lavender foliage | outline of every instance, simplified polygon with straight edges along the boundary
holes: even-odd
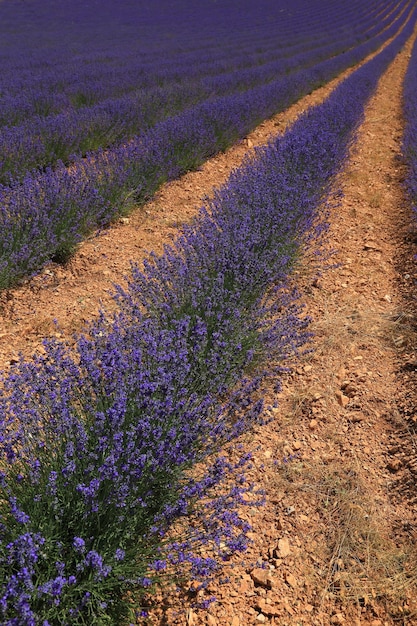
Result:
[[[404,81],[403,96],[403,108],[405,120],[405,126],[402,144],[402,152],[408,169],[405,184],[411,203],[413,211],[417,213],[417,143],[416,139],[417,135],[417,47],[415,43]]]
[[[147,200],[162,183],[196,167],[210,156],[244,136],[261,120],[286,107],[306,92],[327,81],[374,50],[389,37],[395,34],[409,16],[412,6],[405,0],[398,2],[382,1],[364,5],[358,1],[348,9],[342,4],[351,25],[349,37],[331,39],[331,44],[324,46],[324,34],[341,28],[337,18],[339,7],[325,19],[318,6],[310,7],[314,18],[308,28],[299,24],[307,9],[304,0],[300,0],[300,12],[282,18],[284,25],[291,25],[293,29],[284,41],[291,42],[293,54],[286,59],[273,52],[274,39],[280,32],[280,21],[269,19],[276,30],[268,26],[266,48],[257,52],[263,30],[245,24],[240,36],[246,35],[245,48],[238,36],[230,43],[230,33],[221,29],[215,42],[232,47],[230,61],[211,60],[208,53],[200,57],[189,41],[186,49],[179,49],[177,66],[172,61],[155,79],[163,82],[156,88],[151,81],[150,89],[141,91],[135,112],[140,109],[139,120],[128,112],[132,95],[117,96],[112,103],[117,108],[123,100],[121,119],[134,118],[144,130],[125,143],[87,153],[85,157],[73,155],[71,168],[55,157],[69,159],[68,145],[81,152],[86,149],[71,143],[74,130],[80,123],[81,135],[85,138],[88,125],[88,105],[79,107],[79,115],[64,109],[55,115],[27,121],[17,141],[23,153],[35,158],[38,150],[43,150],[40,126],[51,123],[63,128],[59,121],[74,119],[58,140],[58,148],[52,146],[53,155],[43,159],[44,171],[34,170],[0,188],[0,288],[6,288],[36,271],[49,260],[66,261],[78,243],[92,230],[107,225],[112,219]],[[125,135],[109,100],[95,100],[83,92],[95,115],[106,118],[97,144],[103,145]],[[139,82],[149,80],[149,72],[154,66],[150,63],[140,70],[137,63],[130,76],[131,85],[137,70]],[[8,149],[12,149],[14,133],[19,133],[17,127],[2,129]],[[220,8],[226,24],[235,16],[231,0],[228,14],[224,5]],[[33,63],[40,77],[45,69],[45,59],[35,57]],[[49,66],[51,93],[58,78]],[[20,86],[30,84],[30,78],[23,70]],[[190,35],[192,21],[186,21],[183,34]],[[5,161],[18,163],[14,151]],[[243,65],[248,49],[251,53],[249,64]],[[155,98],[163,101],[160,108],[154,106]],[[26,134],[30,124],[35,129],[34,134]],[[207,42],[208,50],[212,52],[213,43]],[[300,44],[302,35],[306,37],[305,45]],[[346,47],[346,52],[331,56]],[[209,16],[205,13],[205,19],[212,26]],[[266,1],[268,12],[273,7]],[[275,12],[282,5],[275,3]],[[327,58],[319,60],[324,53]]]

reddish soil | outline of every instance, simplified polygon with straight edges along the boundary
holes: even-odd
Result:
[[[215,582],[207,592],[217,598],[207,612],[193,608],[193,598],[182,595],[157,596],[150,623],[174,625],[244,626],[261,623],[288,625],[334,624],[380,626],[395,624],[417,625],[415,535],[417,509],[415,487],[417,464],[413,426],[417,361],[415,353],[415,308],[412,291],[417,273],[413,256],[414,240],[411,212],[401,188],[405,173],[399,154],[403,122],[401,115],[401,88],[411,49],[410,41],[385,73],[367,110],[350,158],[334,189],[343,189],[343,197],[333,207],[327,245],[335,265],[318,278],[306,263],[299,265],[295,278],[302,287],[306,313],[313,317],[313,352],[298,362],[292,374],[285,377],[282,393],[277,397],[271,389],[264,392],[267,404],[279,403],[269,424],[242,438],[243,446],[255,452],[250,478],[267,493],[265,507],[247,507],[243,513],[252,521],[252,544],[246,554],[230,561],[225,570],[230,582]],[[69,338],[97,313],[100,303],[110,308],[112,283],[122,283],[132,259],[139,262],[149,250],[159,250],[177,234],[179,225],[193,217],[206,196],[223,183],[249,150],[289,126],[304,109],[323,100],[342,76],[256,129],[245,141],[206,163],[201,169],[165,186],[147,206],[84,243],[66,268],[51,265],[28,283],[1,296],[0,339],[0,367],[6,367],[20,352],[29,356],[49,333]]]

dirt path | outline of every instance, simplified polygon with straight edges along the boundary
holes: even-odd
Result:
[[[382,78],[377,92],[369,105],[348,165],[339,180],[344,198],[333,211],[328,244],[334,250],[337,266],[327,271],[319,280],[310,278],[308,269],[300,267],[299,279],[304,286],[306,310],[314,318],[314,350],[287,379],[278,399],[271,392],[266,401],[279,400],[279,408],[272,411],[274,420],[243,440],[247,449],[254,450],[255,462],[249,478],[266,491],[266,506],[246,513],[253,526],[252,543],[243,563],[236,558],[225,571],[231,581],[223,585],[215,584],[206,592],[218,599],[206,613],[170,596],[171,608],[153,611],[151,624],[241,626],[262,623],[297,626],[341,624],[356,626],[417,625],[416,475],[417,471],[417,449],[408,422],[403,418],[404,406],[415,406],[416,337],[411,320],[412,310],[401,294],[410,292],[416,273],[410,247],[411,217],[402,189],[404,170],[399,157],[402,128],[401,87],[411,48],[410,41]],[[406,450],[415,450],[409,458]]]
[[[21,287],[0,293],[0,370],[6,369],[11,361],[15,360],[20,352],[29,357],[36,349],[42,351],[41,342],[44,336],[71,337],[74,332],[81,331],[86,323],[96,315],[101,304],[107,308],[111,306],[110,294],[114,284],[122,284],[129,273],[131,259],[139,263],[150,250],[158,252],[177,235],[180,226],[194,217],[205,198],[210,196],[215,188],[221,186],[227,179],[232,170],[239,167],[244,157],[252,148],[265,143],[279,132],[284,132],[306,108],[322,102],[343,78],[350,74],[355,68],[351,68],[323,87],[306,96],[287,110],[260,125],[245,139],[227,151],[209,160],[198,171],[189,173],[178,180],[167,184],[157,193],[152,201],[108,229],[95,235],[81,245],[77,253],[66,267],[51,264],[35,277]],[[57,333],[55,319],[60,327]]]

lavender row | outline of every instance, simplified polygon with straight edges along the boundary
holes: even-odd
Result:
[[[405,183],[414,212],[417,212],[417,113],[417,44],[414,44],[406,75],[404,80],[403,95],[403,107],[405,119],[405,128],[403,137],[402,150],[406,163],[408,171]]]
[[[233,464],[216,455],[220,447],[261,420],[262,405],[254,398],[264,375],[261,363],[281,363],[306,341],[306,325],[286,284],[286,277],[306,241],[314,241],[324,228],[319,212],[334,177],[346,157],[365,105],[381,74],[410,35],[414,24],[414,19],[385,50],[339,85],[326,102],[306,112],[286,134],[262,149],[241,168],[162,256],[152,255],[142,269],[135,267],[127,290],[117,289],[118,312],[110,319],[104,315],[89,329],[88,337],[79,337],[74,353],[60,342],[45,342],[46,356],[17,365],[5,379],[1,398],[0,563],[0,616],[5,626],[119,623],[129,605],[121,599],[127,590],[136,591],[139,600],[168,570],[186,567],[188,576],[203,582],[231,552],[245,549],[247,528],[234,509],[244,503],[245,479],[240,473],[237,486],[219,493],[218,489],[245,462]],[[180,520],[185,536],[173,542],[167,532],[173,520]],[[201,460],[206,463],[193,478],[187,470]],[[200,543],[211,556],[202,557],[192,551]]]
[[[182,75],[186,67],[190,77],[196,71],[201,75],[205,65],[212,66],[217,61],[217,66],[240,70],[241,65],[268,61],[268,56],[262,61],[265,52],[293,55],[292,47],[298,44],[300,51],[321,45],[333,36],[344,38],[346,32],[362,32],[396,6],[396,1],[374,2],[369,7],[363,2],[355,2],[349,8],[344,4],[320,14],[320,5],[298,1],[294,18],[287,14],[285,4],[262,2],[266,17],[260,20],[257,9],[251,5],[236,12],[230,0],[223,9],[212,7],[213,19],[204,27],[204,11],[200,6],[198,12],[177,10],[178,15],[170,15],[176,35],[171,44],[163,42],[164,14],[156,4],[157,16],[152,11],[145,33],[141,32],[143,6],[129,15],[143,39],[138,37],[138,31],[126,38],[126,45],[109,45],[98,50],[97,32],[87,43],[87,51],[68,57],[59,50],[43,49],[38,40],[32,50],[30,34],[22,50],[22,38],[18,42],[17,58],[10,58],[10,51],[2,60],[3,71],[0,81],[0,107],[9,124],[25,115],[32,113],[47,115],[52,112],[98,102],[104,97],[115,97],[138,87],[154,86],[156,82],[171,80],[179,64]],[[6,1],[0,7],[0,19],[7,49],[14,48],[7,40],[7,10],[10,4]],[[78,36],[68,19],[65,27],[72,45]],[[85,7],[76,2],[71,4],[71,18],[80,11],[80,20]],[[13,21],[19,20],[18,10],[25,11],[29,3],[19,6],[13,5]],[[48,21],[59,23],[56,2]],[[32,2],[36,8],[36,16],[48,10],[47,3],[39,6]],[[233,19],[234,28],[223,32],[222,25]],[[118,12],[126,10],[126,3],[119,3]],[[37,27],[47,29],[51,25],[47,21]],[[110,31],[114,37],[120,31],[114,27]],[[83,19],[84,29],[91,18]],[[26,60],[19,64],[19,54]],[[160,50],[155,50],[155,39]],[[376,18],[377,10],[383,13]]]
[[[255,65],[262,65],[278,58],[286,58],[323,45],[330,36],[338,36],[338,29],[332,30],[331,22],[324,37],[322,29],[317,32],[315,40],[304,39],[301,43],[290,40],[277,41],[276,35],[268,37],[263,31],[262,40],[254,37],[250,42],[246,41],[237,48],[223,45],[216,40],[216,50],[210,46],[197,52],[179,52],[168,57],[155,54],[150,59],[140,59],[137,52],[118,56],[109,63],[103,63],[102,54],[77,59],[77,63],[62,62],[62,66],[55,62],[52,66],[40,67],[35,73],[32,66],[29,70],[14,68],[12,78],[7,81],[4,76],[8,68],[3,72],[3,82],[0,96],[2,124],[13,124],[15,120],[32,115],[49,115],[50,113],[71,110],[97,103],[109,98],[123,95],[140,87],[145,89],[168,84],[181,78],[185,75],[190,79],[216,75],[246,68]],[[360,31],[366,30],[366,25],[357,25],[354,29]],[[340,35],[345,38],[344,29],[340,29]],[[370,18],[367,23],[373,23]]]
[[[149,131],[123,146],[104,153],[98,152],[76,161],[70,169],[60,165],[43,173],[28,174],[21,183],[0,188],[0,288],[6,288],[34,272],[51,259],[61,261],[68,259],[78,242],[94,229],[106,225],[117,216],[146,201],[163,182],[174,179],[187,170],[193,169],[219,150],[223,150],[248,132],[262,120],[287,107],[304,94],[326,82],[348,66],[355,64],[395,32],[396,23],[382,34],[342,55],[322,62],[311,68],[294,73],[261,87],[239,94],[214,99],[200,104],[157,124]]]
[[[84,155],[90,151],[108,147],[117,142],[126,141],[149,128],[159,121],[201,102],[242,92],[277,80],[279,76],[287,75],[292,71],[310,67],[325,59],[342,53],[356,45],[370,39],[392,23],[404,9],[408,2],[404,0],[386,18],[369,28],[370,22],[363,24],[364,32],[359,32],[353,29],[343,39],[340,32],[328,33],[326,45],[285,58],[280,55],[272,61],[204,78],[198,78],[199,67],[191,72],[187,65],[170,67],[171,76],[177,75],[177,82],[150,89],[141,89],[120,98],[108,99],[101,103],[72,112],[67,111],[58,115],[32,118],[22,125],[0,129],[0,182],[7,183],[11,177],[21,178],[28,169],[50,166],[60,159],[66,163],[76,154]],[[158,82],[161,74],[159,70],[152,80]]]

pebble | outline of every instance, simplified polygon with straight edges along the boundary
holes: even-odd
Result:
[[[295,577],[290,573],[288,573],[285,578],[287,583],[293,588],[293,589],[297,587],[297,581]]]
[[[276,556],[280,558],[284,558],[288,556],[289,555],[291,551],[289,541],[286,537],[279,539],[278,544],[278,550]]]
[[[343,394],[342,391],[339,390],[335,393],[338,404],[343,408],[345,408],[349,402],[349,397]]]
[[[263,587],[271,587],[271,576],[269,570],[260,568],[256,568],[250,573],[251,577],[255,584],[260,585]]]
[[[392,472],[398,472],[402,465],[401,460],[397,458],[393,458],[392,460],[391,458],[387,464],[388,469]]]
[[[280,608],[271,604],[271,600],[268,598],[265,600],[261,598],[257,603],[257,607],[260,612],[265,615],[269,617],[273,617],[278,616],[281,612]]]
[[[352,423],[359,423],[363,421],[365,417],[362,413],[358,412],[353,412],[355,413],[350,413],[347,417],[348,420]]]

